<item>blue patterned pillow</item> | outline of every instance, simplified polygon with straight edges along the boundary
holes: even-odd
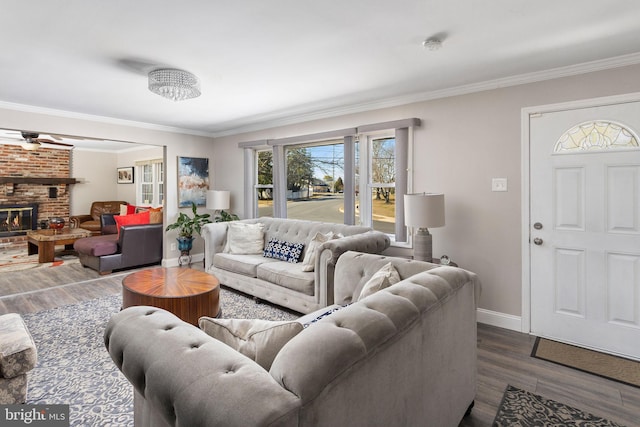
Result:
[[[272,258],[292,263],[297,263],[300,259],[303,251],[304,245],[303,243],[292,243],[284,241],[281,241],[275,238],[271,238],[264,250],[263,257]]]

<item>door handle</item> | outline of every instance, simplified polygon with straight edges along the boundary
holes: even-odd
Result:
[[[542,245],[543,243],[543,239],[536,237],[535,239],[534,237],[533,243],[536,245]]]

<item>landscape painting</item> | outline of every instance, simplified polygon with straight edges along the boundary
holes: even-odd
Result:
[[[178,199],[179,207],[187,207],[191,206],[192,202],[199,206],[206,206],[206,193],[209,188],[209,173],[208,158],[178,157]]]

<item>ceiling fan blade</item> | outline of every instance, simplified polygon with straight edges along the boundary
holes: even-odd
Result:
[[[39,138],[34,141],[37,141],[38,143],[42,143],[52,145],[70,147],[74,147],[74,145],[61,142],[57,142],[49,139]]]

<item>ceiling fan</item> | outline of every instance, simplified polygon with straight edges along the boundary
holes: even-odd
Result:
[[[58,142],[51,139],[43,138],[39,138],[39,133],[24,131],[20,131],[23,141],[21,145],[25,150],[32,151],[36,150],[41,147],[42,144],[54,145],[58,146],[71,147],[75,147],[71,144],[69,144],[62,142]]]

